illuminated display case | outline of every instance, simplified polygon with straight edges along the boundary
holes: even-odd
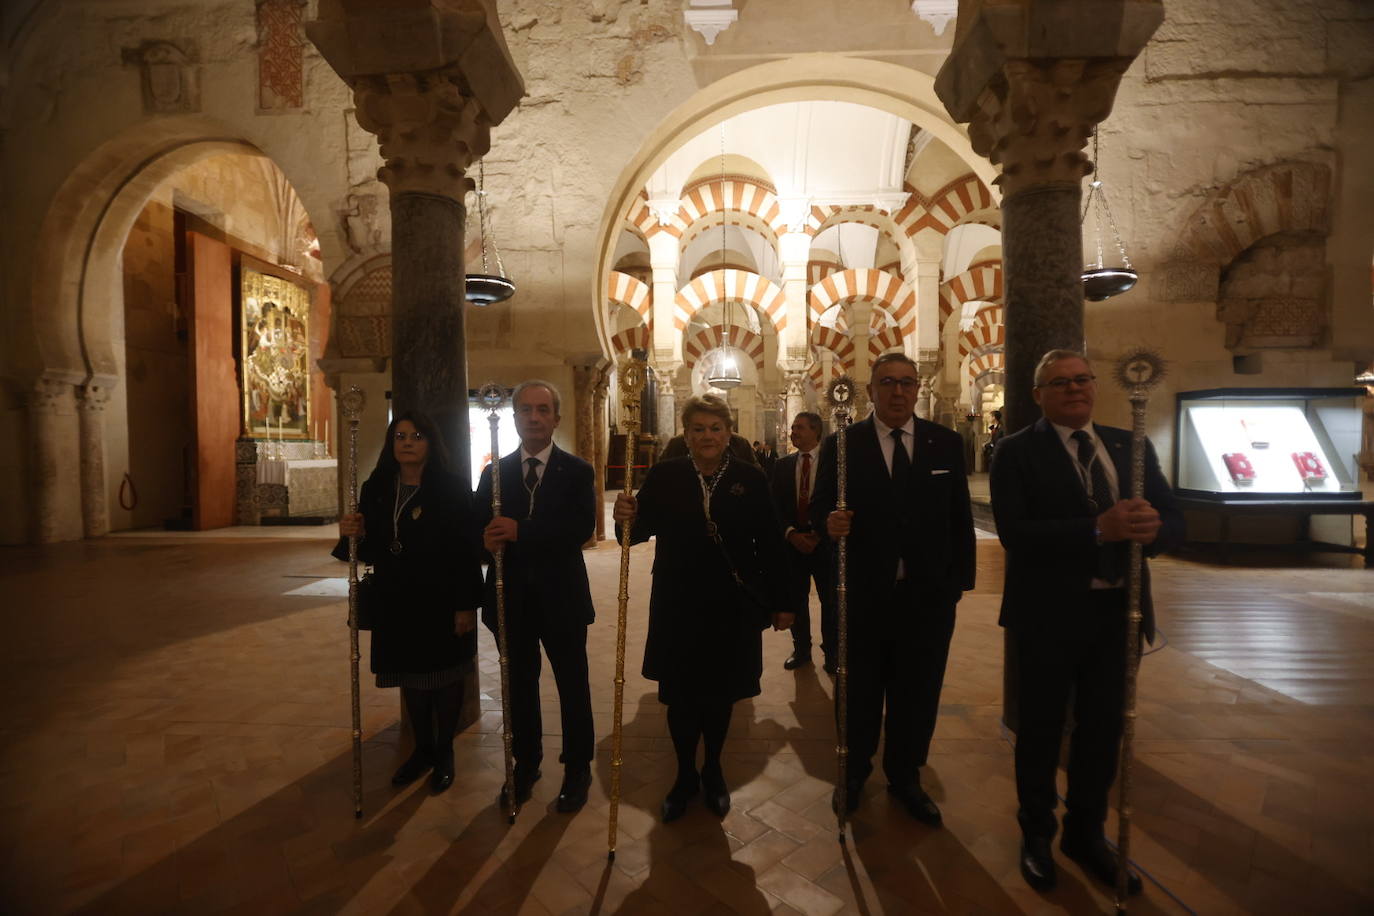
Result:
[[[1266,389],[1228,389],[1179,392],[1175,446],[1176,492],[1184,497],[1222,501],[1273,500],[1360,499],[1357,456],[1360,446],[1362,388]]]

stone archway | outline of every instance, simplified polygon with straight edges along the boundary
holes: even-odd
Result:
[[[120,269],[124,239],[155,189],[178,171],[223,152],[265,156],[262,151],[212,118],[186,115],[133,126],[98,147],[71,172],[52,199],[38,233],[31,277],[22,285],[28,294],[13,306],[15,337],[9,341],[13,380],[28,390],[29,479],[31,540],[44,543],[103,535],[111,530],[111,505],[116,505],[127,446],[127,420],[120,391],[123,297]]]

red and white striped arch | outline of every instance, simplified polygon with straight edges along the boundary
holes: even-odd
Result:
[[[715,214],[739,213],[753,216],[771,235],[771,241],[776,248],[777,238],[788,230],[781,212],[781,206],[773,192],[759,184],[746,180],[728,177],[723,182],[719,179],[702,182],[691,187],[683,197],[677,211],[663,230],[679,238],[687,236],[697,223]]]
[[[962,308],[965,302],[974,301],[1001,302],[1003,295],[1003,281],[1002,262],[998,260],[981,262],[970,266],[966,271],[949,279],[940,286],[940,326],[942,330],[949,316]]]
[[[960,223],[975,221],[1000,228],[1000,213],[996,212],[997,204],[987,186],[974,173],[970,172],[953,180],[926,199],[914,190],[908,204],[895,217],[898,224],[908,236],[913,236],[924,229],[932,229],[943,236]]]
[[[809,288],[819,283],[827,277],[844,270],[843,264],[832,261],[811,260],[808,264],[807,284]]]
[[[650,209],[646,192],[643,190],[633,199],[626,217],[626,222],[631,230],[638,233],[646,242],[650,235],[663,229],[655,213]]]
[[[629,357],[633,349],[647,350],[650,345],[650,329],[645,325],[640,325],[619,332],[613,335],[610,340],[612,352],[616,355],[617,360],[621,357]]]
[[[975,322],[972,326],[962,333],[959,340],[959,354],[961,358],[986,347],[1002,347],[1005,342],[1005,332],[1002,323],[992,324]]]
[[[837,363],[843,365],[846,371],[853,371],[855,362],[855,350],[853,342],[846,334],[833,328],[823,326],[818,324],[814,326],[811,336],[812,348],[829,350],[835,356]]]
[[[728,339],[723,327],[718,325],[701,329],[683,344],[684,361],[689,368],[693,368],[703,355],[719,346],[727,345],[743,351],[752,361],[757,371],[761,374],[764,370],[763,360],[765,343],[762,337],[743,327],[732,325],[729,330]]]
[[[648,322],[651,314],[652,300],[651,291],[648,285],[629,275],[619,271],[611,271],[608,276],[606,296],[610,305],[623,305],[631,309]]]
[[[880,355],[890,350],[903,348],[901,335],[897,327],[889,325],[870,334],[868,341],[869,360],[870,364]]]
[[[999,350],[982,354],[970,360],[968,368],[968,379],[970,384],[976,384],[979,379],[993,372],[1001,372],[1005,370],[1005,360],[1003,351]]]
[[[745,303],[754,307],[767,317],[776,331],[782,331],[786,324],[786,301],[782,290],[761,275],[736,269],[713,270],[698,276],[678,292],[674,304],[674,327],[680,331],[685,329],[695,315],[707,305],[728,300]]]
[[[809,309],[812,322],[818,322],[824,312],[839,302],[860,299],[867,299],[882,307],[896,323],[902,335],[914,334],[916,327],[916,293],[896,275],[872,269],[849,269],[829,276],[812,287],[809,299]]]
[[[832,382],[843,374],[842,367],[837,363],[831,363],[830,373],[826,374],[824,362],[819,359],[815,359],[807,372],[807,377],[818,393],[825,394]]]

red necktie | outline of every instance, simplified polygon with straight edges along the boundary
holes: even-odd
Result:
[[[799,490],[796,503],[797,513],[797,527],[809,528],[810,524],[809,515],[809,494],[811,487],[811,457],[810,452],[801,454],[801,473]]]

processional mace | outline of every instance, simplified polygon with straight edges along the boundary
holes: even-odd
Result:
[[[847,535],[838,538],[836,600],[838,638],[836,679],[837,769],[836,807],[839,842],[844,843],[846,838],[848,780],[847,709],[848,686],[847,597]],[[837,470],[837,494],[836,509],[841,512],[847,510],[847,428],[851,419],[854,384],[847,376],[841,376],[830,384],[828,398],[832,406],[836,434]]]
[[[493,553],[493,575],[496,599],[497,637],[502,702],[505,787],[509,824],[515,824],[520,808],[514,777],[513,737],[511,723],[509,663],[504,585],[504,547],[498,547]],[[487,410],[490,427],[491,459],[491,507],[493,520],[501,515],[501,486],[499,437],[498,433],[499,411],[506,401],[504,389],[494,382],[488,382],[478,391],[478,401]]]
[[[610,800],[608,819],[608,860],[615,860],[622,754],[622,729],[625,657],[630,549],[633,520],[621,525],[620,564],[613,718]],[[621,365],[619,385],[626,431],[623,490],[626,495],[632,494],[635,446],[640,426],[640,399],[647,375],[643,361],[631,359]]]
[[[1143,545],[1132,540],[1129,545],[1128,606],[1125,649],[1123,719],[1118,785],[1118,857],[1115,896],[1115,908],[1118,913],[1126,913],[1130,839],[1133,742],[1135,729],[1137,682],[1139,671]],[[1165,363],[1155,352],[1141,349],[1126,355],[1116,365],[1115,378],[1122,387],[1127,389],[1132,408],[1131,470],[1131,498],[1143,499],[1145,486],[1145,416],[1150,390],[1159,384],[1165,373]]]
[[[362,818],[362,754],[359,667],[360,657],[358,619],[358,538],[351,535],[348,539],[348,588],[352,735],[353,795],[355,818]],[[356,514],[358,510],[357,439],[360,416],[367,400],[364,393],[358,386],[351,386],[339,399],[349,427],[348,454],[348,514]]]

